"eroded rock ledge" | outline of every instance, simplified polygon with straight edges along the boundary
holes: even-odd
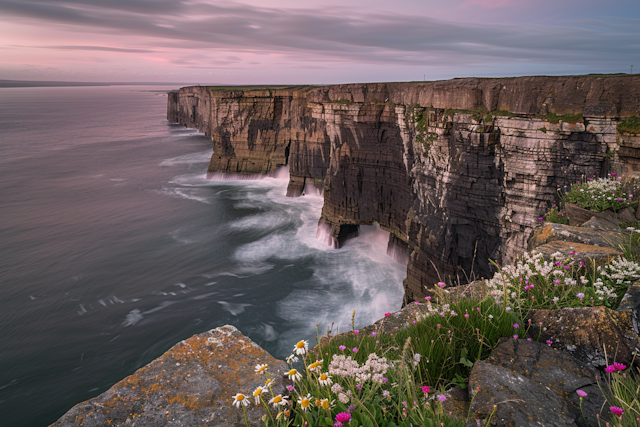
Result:
[[[419,83],[357,84],[272,90],[219,91],[206,87],[187,87],[168,95],[168,120],[198,129],[211,137],[215,147],[208,173],[266,174],[288,164],[290,175],[288,196],[302,195],[306,185],[313,184],[324,190],[325,201],[320,222],[329,243],[338,246],[358,233],[358,225],[376,222],[391,232],[390,249],[408,266],[405,290],[407,300],[420,298],[438,280],[436,269],[448,279],[462,277],[473,269],[477,276],[491,276],[490,259],[506,264],[526,248],[526,238],[559,189],[581,178],[582,174],[603,175],[610,171],[633,172],[640,170],[640,136],[616,131],[619,119],[640,113],[640,76],[584,77],[524,77],[504,79],[464,79]],[[567,122],[547,114],[583,114]]]

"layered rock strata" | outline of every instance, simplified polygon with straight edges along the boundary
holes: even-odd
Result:
[[[640,172],[640,136],[616,131],[619,119],[640,113],[640,76],[525,77],[506,79],[457,79],[448,81],[417,83],[359,84],[270,90],[219,91],[206,87],[191,87],[169,94],[168,120],[196,128],[212,137],[215,147],[208,173],[269,174],[282,165],[289,165],[290,178],[288,196],[300,196],[311,183],[323,190],[325,199],[318,230],[327,242],[337,247],[358,234],[358,225],[376,222],[391,233],[390,251],[408,265],[405,292],[408,300],[420,298],[438,280],[465,282],[467,275],[491,276],[490,259],[506,264],[525,249],[529,234],[558,191],[586,175],[603,175],[610,171]]]

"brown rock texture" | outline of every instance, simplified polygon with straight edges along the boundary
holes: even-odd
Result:
[[[562,224],[552,223],[545,223],[544,225],[535,229],[528,242],[529,249],[537,248],[543,245],[551,242],[560,241],[586,245],[620,249],[625,242],[624,237],[620,232],[610,231],[606,231],[583,227],[576,227]]]
[[[274,376],[274,392],[278,393],[283,389],[281,381],[282,374],[288,370],[286,363],[275,359],[268,353],[239,332],[235,327],[227,325],[194,336],[175,345],[164,354],[97,397],[76,405],[51,426],[55,427],[80,426],[134,425],[139,427],[182,426],[208,426],[227,427],[244,425],[243,411],[232,406],[232,396],[241,392],[250,395],[256,387],[265,383],[265,376],[254,374],[254,365],[266,363]],[[266,413],[265,409],[252,404],[247,407],[248,422],[253,426],[263,425],[260,419]]]
[[[337,246],[358,234],[358,225],[376,222],[391,233],[390,248],[402,248],[402,262],[408,264],[404,290],[408,300],[420,299],[438,279],[438,273],[450,284],[473,272],[478,276],[491,277],[489,258],[506,265],[527,247],[527,237],[559,191],[585,175],[603,175],[611,171],[633,173],[640,171],[640,136],[616,132],[617,122],[624,117],[640,114],[640,76],[582,77],[522,77],[506,79],[458,79],[437,82],[360,84],[266,90],[224,91],[206,87],[189,87],[168,95],[168,120],[200,129],[212,138],[215,147],[208,173],[269,174],[282,165],[289,165],[290,179],[288,196],[300,196],[308,183],[323,189],[325,201],[319,224],[331,245]],[[582,114],[583,118],[565,122],[548,114]]]

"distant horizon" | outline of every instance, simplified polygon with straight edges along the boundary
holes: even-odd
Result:
[[[294,83],[250,83],[242,84],[220,83],[156,82],[134,82],[128,81],[118,82],[76,81],[52,80],[32,80],[0,79],[0,88],[25,87],[39,87],[106,86],[116,86],[121,85],[132,86],[137,85],[154,86],[152,85],[165,86],[173,85],[180,86],[235,86],[239,87],[270,86],[328,86],[346,84],[373,84],[396,83],[414,83],[440,81],[471,78],[492,79],[527,77],[553,77],[608,76],[632,76],[638,74],[622,73],[588,73],[586,74],[565,74],[553,75],[535,74],[515,76],[485,77],[476,76],[454,77],[445,79],[429,80],[393,81],[380,81],[370,82],[360,81],[333,83],[329,84],[317,83],[296,84]]]

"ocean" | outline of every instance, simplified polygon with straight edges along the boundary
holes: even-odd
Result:
[[[111,86],[101,87],[0,88],[0,424],[10,426],[48,426],[77,403],[97,395],[157,357],[182,339],[225,324],[233,325],[276,357],[285,358],[299,339],[314,341],[317,323],[321,332],[334,322],[334,330],[349,330],[354,309],[356,326],[368,324],[401,307],[402,283],[407,269],[386,256],[387,233],[375,226],[361,227],[361,235],[336,251],[315,238],[323,197],[310,191],[300,198],[285,198],[288,176],[286,168],[273,177],[244,181],[220,176],[208,181],[205,177],[213,142],[201,133],[166,121],[166,92],[175,86]]]

